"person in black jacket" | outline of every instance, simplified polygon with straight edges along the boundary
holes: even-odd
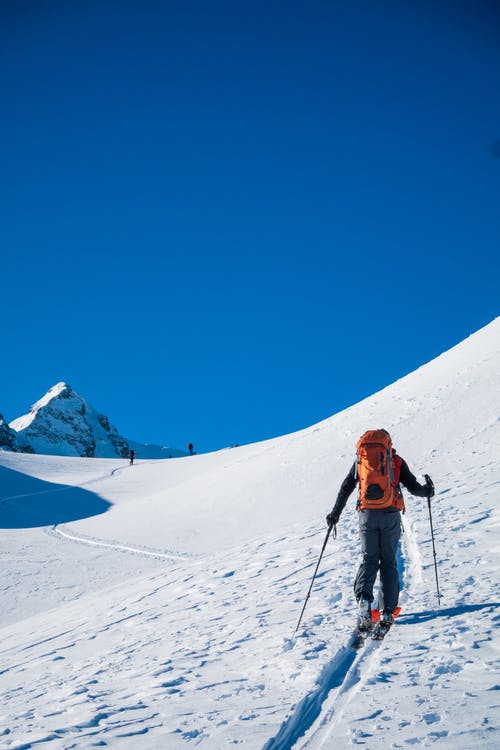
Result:
[[[392,622],[393,614],[398,602],[400,588],[396,557],[401,530],[401,507],[403,507],[400,485],[406,487],[412,495],[431,498],[435,493],[431,478],[426,474],[426,485],[420,484],[410,470],[406,462],[393,449],[394,497],[401,501],[383,509],[363,509],[358,502],[359,518],[359,528],[362,558],[354,583],[354,591],[359,607],[359,627],[368,629],[371,625],[371,605],[373,601],[373,589],[378,571],[380,574],[380,591],[379,606],[382,622]],[[327,517],[327,526],[336,526],[349,497],[359,481],[356,461],[341,485],[334,507]]]

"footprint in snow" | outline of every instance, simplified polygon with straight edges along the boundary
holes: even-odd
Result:
[[[427,713],[422,715],[422,719],[428,724],[432,724],[440,721],[441,717],[439,713]]]
[[[319,643],[313,648],[309,650],[304,653],[304,657],[306,660],[317,659],[320,652],[327,648],[325,641]]]

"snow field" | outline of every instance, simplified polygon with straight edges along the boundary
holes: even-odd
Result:
[[[430,364],[352,408],[302,432],[252,446],[174,461],[143,462],[129,470],[125,462],[0,454],[2,528],[0,602],[0,747],[6,750],[112,747],[220,750],[227,746],[263,750],[432,747],[491,750],[499,746],[498,611],[500,448],[499,411],[500,373],[500,320],[495,322]],[[324,518],[351,463],[356,438],[369,426],[387,426],[414,473],[430,473],[438,491],[432,506],[442,603],[437,607],[432,549],[426,500],[408,497],[400,562],[403,585],[401,614],[384,643],[369,642],[358,654],[348,647],[354,618],[352,583],[360,557],[353,496],[340,520],[338,538],[329,542],[297,637],[292,636],[326,533]]]

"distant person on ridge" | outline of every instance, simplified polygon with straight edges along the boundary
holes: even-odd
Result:
[[[129,459],[130,457],[129,465],[133,465],[134,463],[135,456],[135,452],[134,450],[130,450]]]
[[[188,450],[190,455],[194,455],[194,448],[192,442],[188,443]]]
[[[430,498],[434,496],[434,487],[430,477],[425,474],[426,484],[422,486],[411,472],[406,462],[393,449],[390,435],[385,429],[366,431],[358,441],[356,460],[341,486],[333,509],[327,516],[327,526],[336,526],[348,499],[358,483],[359,495],[357,504],[362,560],[354,582],[354,591],[359,608],[358,631],[367,633],[372,627],[371,607],[373,600],[373,590],[377,574],[380,570],[380,628],[388,630],[394,620],[393,613],[397,606],[400,588],[396,557],[401,530],[401,513],[405,507],[400,485],[404,485],[412,495]]]

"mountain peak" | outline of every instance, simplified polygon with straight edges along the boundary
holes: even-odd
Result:
[[[49,410],[49,412],[60,411],[61,407],[54,404],[53,402],[59,399],[69,400],[74,399],[83,402],[83,399],[73,392],[71,388],[64,382],[59,382],[48,390],[43,397],[34,403],[30,408],[28,413],[14,420],[10,423],[10,427],[18,432],[27,429],[43,410]]]
[[[37,453],[94,457],[109,457],[113,456],[126,457],[130,451],[127,440],[119,435],[117,429],[110,424],[108,418],[98,412],[67,384],[61,381],[49,389],[30,409],[28,413],[11,422],[9,426],[17,432],[16,443],[22,451],[31,448]]]
[[[41,408],[47,405],[52,399],[61,397],[62,398],[69,398],[73,393],[71,387],[66,383],[61,381],[50,388],[41,399],[40,399],[30,408],[30,412],[36,411]]]
[[[34,403],[26,414],[12,421],[9,426],[4,424],[0,432],[0,444],[9,450],[56,455],[108,458],[116,457],[127,458],[132,447],[141,458],[164,458],[185,455],[183,451],[160,446],[136,443],[120,435],[107,416],[99,412],[64,381],[60,381],[51,387],[39,400]]]
[[[54,396],[60,395],[63,391],[71,391],[71,387],[66,383],[63,381],[61,381],[50,388],[46,395],[50,394]]]

